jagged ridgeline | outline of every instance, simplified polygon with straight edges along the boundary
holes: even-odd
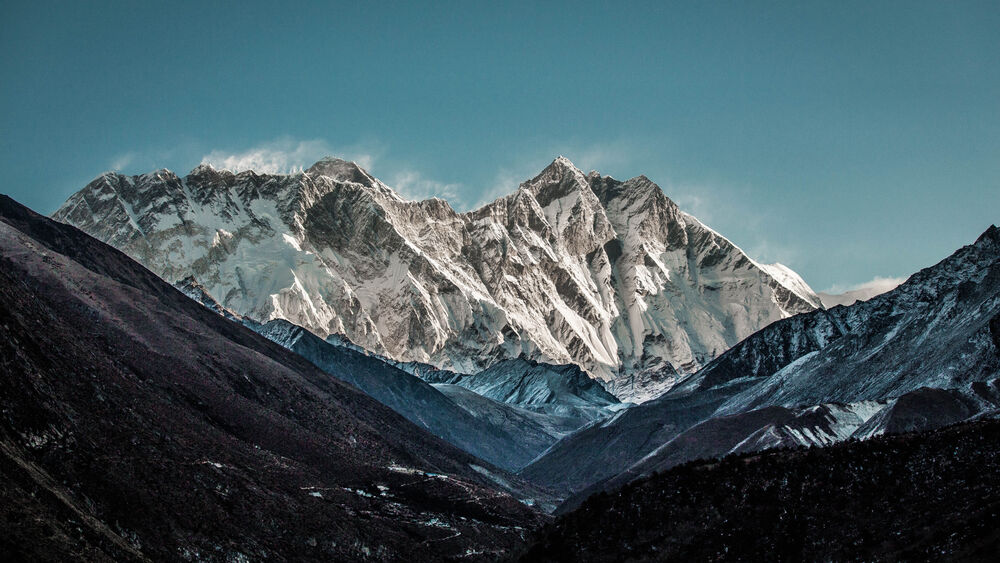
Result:
[[[781,265],[759,265],[736,246],[678,208],[655,183],[642,176],[622,182],[595,172],[586,175],[562,157],[508,195],[472,212],[458,213],[445,200],[406,201],[354,163],[328,158],[301,173],[286,175],[228,172],[201,165],[183,179],[165,169],[134,177],[106,172],[70,198],[53,216],[117,247],[171,283],[192,276],[224,307],[261,322],[281,317],[322,337],[341,334],[365,349],[401,362],[422,362],[463,373],[475,373],[502,360],[522,357],[554,364],[575,363],[623,400],[644,401],[672,386],[678,374],[693,373],[739,341],[776,320],[821,307],[819,298],[797,275]]]
[[[353,561],[454,560],[475,553],[496,558],[523,541],[524,533],[543,518],[523,503],[538,491],[515,477],[436,438],[354,387],[324,372],[304,358],[196,303],[120,252],[71,227],[43,218],[0,194],[0,428],[0,561]]]
[[[1000,415],[1000,229],[992,225],[975,241],[936,264],[914,274],[898,288],[864,302],[795,316],[775,323],[755,333],[659,397],[629,409],[601,425],[591,425],[557,443],[520,473],[537,483],[579,492],[562,509],[574,506],[592,492],[613,489],[636,478],[693,459],[793,445],[823,446],[851,438],[866,439],[880,434],[931,429],[961,421]]]

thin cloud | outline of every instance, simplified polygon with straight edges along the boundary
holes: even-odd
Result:
[[[440,182],[426,177],[416,170],[409,169],[394,173],[387,184],[403,197],[410,200],[422,200],[434,197],[438,197],[453,202],[458,199],[458,195],[462,189],[462,184]]]
[[[738,240],[730,239],[741,248],[752,258],[763,263],[779,262],[788,266],[797,261],[800,256],[800,251],[791,245],[760,236],[761,226],[769,221],[770,210],[759,209],[751,204],[752,198],[744,196],[746,189],[735,186],[721,186],[704,183],[697,184],[675,183],[667,180],[662,186],[666,194],[683,210],[727,237],[732,237],[737,233],[728,227],[737,223],[743,227],[744,236]]]
[[[709,198],[690,189],[681,192],[672,198],[682,210],[694,216],[704,223],[710,224],[714,222],[714,213],[717,208],[713,203],[710,203]],[[666,194],[670,197],[670,194]]]
[[[478,209],[500,198],[515,192],[521,183],[531,178],[534,174],[529,175],[519,174],[509,169],[500,169],[490,187],[480,191],[477,198],[473,200],[470,205],[464,205],[462,209],[467,210]]]
[[[136,153],[132,151],[117,155],[112,161],[109,167],[110,170],[118,172],[126,168],[136,160]]]
[[[142,173],[164,167],[168,163],[177,159],[180,155],[191,151],[191,147],[187,144],[169,148],[151,148],[147,150],[139,151],[133,150],[121,153],[113,157],[108,164],[107,170],[123,173]]]
[[[851,293],[864,294],[870,294],[871,297],[891,290],[903,283],[908,278],[902,277],[888,277],[876,276],[872,280],[854,285],[835,284],[822,292],[830,295]]]
[[[876,277],[869,281],[851,286],[835,285],[818,294],[825,308],[829,308],[839,305],[850,305],[858,301],[865,301],[894,289],[907,279],[900,277]]]
[[[236,172],[251,170],[262,173],[283,174],[301,172],[325,156],[332,156],[353,161],[385,182],[404,198],[411,200],[421,200],[436,196],[451,201],[458,200],[463,192],[462,184],[437,181],[412,168],[402,168],[382,158],[385,150],[376,144],[336,147],[324,139],[299,140],[289,137],[282,137],[275,140],[259,144],[243,151],[213,150],[201,159],[201,163]]]
[[[263,173],[282,174],[300,172],[326,156],[335,156],[356,162],[362,167],[370,170],[374,165],[378,156],[377,152],[356,147],[336,148],[323,139],[297,140],[287,136],[236,152],[215,149],[201,159],[201,163],[210,165],[216,168],[239,172],[250,170]]]
[[[624,169],[630,168],[639,158],[647,153],[646,149],[626,140],[614,140],[609,142],[595,143],[558,142],[521,150],[509,154],[508,164],[498,167],[494,180],[486,187],[477,191],[466,188],[457,203],[463,210],[476,209],[515,192],[522,183],[534,177],[560,155],[566,157],[585,173],[591,170],[597,170],[603,174],[624,177]]]

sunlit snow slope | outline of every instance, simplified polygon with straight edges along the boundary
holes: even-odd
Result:
[[[164,169],[137,177],[106,172],[67,200],[54,216],[122,250],[171,283],[192,275],[224,307],[262,322],[280,317],[321,335],[341,334],[366,349],[400,361],[419,361],[465,373],[476,372],[504,359],[523,357],[555,364],[576,363],[623,400],[644,401],[672,386],[678,374],[691,373],[755,331],[779,319],[822,307],[818,298],[800,278],[782,265],[760,266],[737,247],[678,208],[655,183],[642,176],[623,182],[593,172],[586,176],[562,156],[514,192],[475,211],[459,214],[441,199],[407,202],[356,164],[328,157],[302,173],[287,175],[235,174],[201,165],[183,179]]]

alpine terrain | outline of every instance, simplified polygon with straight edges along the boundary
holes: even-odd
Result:
[[[612,494],[598,494],[539,533],[534,545],[522,554],[522,561],[598,562],[637,561],[994,561],[1000,545],[1000,421],[980,421],[959,424],[939,431],[878,437],[868,441],[843,443],[827,448],[792,448],[758,454],[734,454],[721,460],[695,461],[637,481]]]
[[[1000,228],[993,225],[976,240],[935,265],[915,273],[894,290],[864,302],[799,315],[775,323],[755,333],[659,397],[587,427],[560,441],[521,472],[524,477],[562,490],[581,491],[561,509],[568,509],[596,490],[605,490],[690,460],[785,446],[822,446],[852,438],[866,438],[888,433],[927,430],[971,419],[998,415],[1000,408]]]
[[[0,523],[0,559],[7,561],[358,561],[440,560],[470,557],[497,558],[516,546],[545,518],[514,497],[529,501],[538,491],[517,478],[438,439],[353,387],[325,373],[303,358],[190,299],[123,254],[72,227],[52,221],[0,195]]]
[[[775,321],[821,308],[819,297],[785,266],[758,264],[732,243],[678,208],[655,183],[642,176],[622,182],[595,172],[586,175],[561,156],[513,193],[473,211],[458,213],[444,200],[406,201],[354,163],[328,157],[301,173],[285,175],[228,172],[201,165],[183,178],[163,169],[136,177],[106,172],[67,200],[53,217],[118,248],[170,283],[191,277],[224,307],[260,323],[281,318],[323,337],[344,338],[367,351],[401,362],[420,362],[464,374],[474,374],[504,360],[521,358],[556,365],[574,363],[623,401],[641,402],[661,394],[682,375],[694,373],[744,338]]]
[[[184,293],[213,311],[241,324],[307,359],[329,375],[351,384],[429,432],[482,459],[508,470],[519,470],[562,437],[591,421],[605,418],[624,405],[574,366],[551,366],[518,360],[503,362],[475,376],[464,376],[423,364],[399,363],[367,353],[355,346],[335,339],[324,340],[304,329],[279,318],[263,324],[242,317],[220,305],[194,279],[188,278],[175,285]],[[431,384],[414,375],[438,382],[467,383],[487,379],[517,390],[519,394],[501,393],[476,393],[456,384]],[[569,378],[561,376],[571,367],[577,377]],[[494,374],[502,366],[507,367],[499,378]],[[549,377],[529,377],[540,373]]]

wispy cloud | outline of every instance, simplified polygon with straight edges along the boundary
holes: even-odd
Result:
[[[177,160],[179,156],[190,152],[192,148],[188,143],[168,148],[150,148],[143,150],[131,150],[116,155],[108,162],[107,169],[112,171],[126,173],[141,173],[164,167],[170,162]]]
[[[533,173],[519,173],[507,168],[502,168],[497,171],[495,179],[487,188],[480,190],[466,198],[460,203],[464,210],[477,209],[502,197],[515,192],[521,183],[529,179],[541,169],[537,170]]]
[[[118,172],[128,167],[135,160],[137,155],[133,150],[116,156],[112,160],[109,167],[110,170]]]
[[[302,171],[325,156],[335,156],[356,162],[365,169],[372,169],[381,151],[356,147],[334,147],[324,139],[297,140],[290,137],[282,137],[275,140],[263,143],[242,151],[213,150],[202,158],[201,163],[236,172],[251,170],[264,173],[282,174]]]
[[[646,155],[647,148],[622,139],[599,143],[585,143],[581,144],[569,143],[555,145],[554,150],[550,151],[550,159],[560,154],[567,157],[578,167],[585,172],[596,170],[606,174],[614,175],[614,170],[628,168],[641,158]]]
[[[904,277],[888,277],[876,276],[872,280],[865,282],[851,285],[843,284],[835,284],[822,292],[827,294],[862,293],[871,296],[879,295],[893,289],[908,279]]]
[[[570,141],[547,143],[514,151],[508,155],[507,162],[498,167],[493,181],[478,189],[465,188],[457,205],[464,209],[475,209],[516,191],[520,184],[534,177],[546,166],[558,156],[564,156],[585,173],[591,170],[597,170],[606,175],[627,176],[628,171],[646,152],[645,148],[625,140],[614,140],[600,143],[586,143]]]
[[[405,169],[391,175],[385,182],[407,200],[420,200],[437,197],[453,202],[458,199],[462,188],[462,184],[441,182],[425,177],[421,172],[411,169]]]
[[[696,217],[704,223],[709,224],[714,222],[714,214],[718,209],[711,198],[698,189],[687,188],[671,196],[668,192],[667,196],[674,200],[682,210]]]
[[[325,156],[333,156],[353,161],[378,177],[405,198],[415,200],[438,197],[451,201],[460,200],[463,192],[462,184],[437,181],[421,171],[384,158],[387,149],[373,142],[362,145],[336,146],[324,139],[301,140],[288,137],[282,137],[239,151],[213,150],[201,159],[201,163],[236,172],[251,170],[263,173],[280,174],[301,172]]]
[[[747,185],[729,185],[721,183],[675,183],[667,180],[662,186],[666,194],[677,203],[679,207],[728,237],[752,258],[763,263],[779,262],[794,269],[794,265],[803,259],[803,250],[791,241],[764,235],[768,230],[766,226],[781,222],[772,210],[761,206],[754,201],[752,188]]]

